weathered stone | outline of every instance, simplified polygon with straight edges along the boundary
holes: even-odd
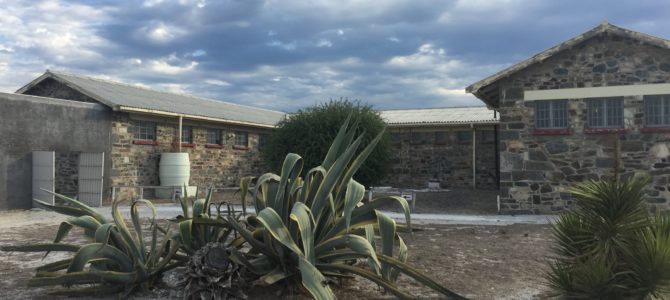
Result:
[[[548,171],[552,171],[554,169],[552,164],[547,162],[529,161],[525,161],[525,169],[528,170]]]
[[[556,154],[566,152],[569,150],[569,146],[565,143],[560,141],[553,141],[545,143],[545,147],[546,149],[549,154]]]
[[[535,161],[547,161],[548,159],[548,158],[542,150],[536,149],[532,149],[534,150],[529,150],[529,159]]]
[[[592,68],[592,72],[597,73],[601,73],[605,72],[607,67],[606,66],[605,64],[598,64]]]
[[[546,184],[542,185],[540,192],[543,193],[549,193],[553,191],[553,189],[549,184]]]
[[[608,158],[604,157],[602,158],[598,157],[600,158],[596,158],[596,162],[595,164],[597,168],[614,168],[615,166],[615,160],[612,158]]]
[[[670,72],[670,64],[668,63],[663,63],[659,65],[659,69],[665,72]]]

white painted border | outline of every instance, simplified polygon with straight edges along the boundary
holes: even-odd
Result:
[[[542,90],[534,90],[524,91],[524,100],[527,101],[544,100],[565,99],[579,99],[588,98],[607,97],[626,96],[647,95],[670,94],[670,83],[663,83],[661,84],[651,84],[629,85],[599,87],[577,88]]]

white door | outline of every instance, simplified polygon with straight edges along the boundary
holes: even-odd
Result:
[[[32,151],[32,194],[33,198],[53,205],[54,203],[54,196],[44,191],[54,191],[55,173],[55,152],[51,151]],[[34,203],[32,207],[36,207]]]
[[[104,153],[81,153],[79,157],[78,178],[78,200],[83,203],[90,206],[97,207],[102,206],[103,186],[104,158]]]

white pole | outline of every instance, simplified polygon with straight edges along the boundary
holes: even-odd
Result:
[[[472,186],[474,190],[476,187],[476,133],[475,129],[474,124],[471,124],[472,130]]]
[[[182,143],[182,130],[183,116],[180,115],[179,117],[178,134],[178,149],[180,153],[183,150],[181,149]]]

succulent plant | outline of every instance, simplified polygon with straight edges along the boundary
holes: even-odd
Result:
[[[195,252],[190,258],[185,271],[183,280],[180,285],[184,287],[184,299],[246,299],[247,297],[244,291],[249,279],[245,276],[246,272],[244,268],[235,262],[229,259],[230,252],[225,243],[208,243]]]

